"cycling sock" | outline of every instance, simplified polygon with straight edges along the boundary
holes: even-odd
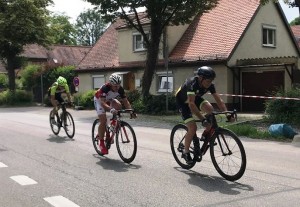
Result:
[[[184,154],[189,153],[189,150],[186,151],[184,148],[183,152]]]

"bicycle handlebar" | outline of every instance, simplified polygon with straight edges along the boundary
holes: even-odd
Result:
[[[121,117],[121,114],[124,113],[128,113],[129,111],[130,115],[130,119],[135,118],[136,118],[136,113],[135,115],[134,109],[120,109],[122,110],[117,110],[117,114],[112,117],[112,119],[114,119],[118,116]]]
[[[231,111],[213,111],[212,114],[214,116],[221,114],[231,114],[227,116],[227,120],[228,119],[232,118],[231,117],[235,119],[236,122],[237,120],[237,110],[235,109]],[[202,120],[194,120],[197,122],[202,122]],[[226,121],[228,122],[230,120]]]

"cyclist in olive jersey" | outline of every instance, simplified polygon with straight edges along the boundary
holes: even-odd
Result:
[[[57,105],[60,103],[64,102],[63,98],[61,96],[62,93],[66,93],[67,95],[68,101],[71,105],[71,97],[69,87],[65,78],[61,76],[59,76],[56,82],[55,81],[49,89],[50,101],[54,108],[53,109],[51,115],[51,123],[54,124],[55,124],[54,115],[57,113],[58,109]]]
[[[201,114],[201,110],[207,114],[211,114],[214,110],[212,105],[206,100],[202,97],[205,93],[210,92],[214,98],[220,110],[227,111],[227,108],[224,102],[216,91],[215,87],[216,86],[212,83],[216,76],[214,71],[211,67],[203,66],[199,68],[198,67],[197,76],[187,79],[183,85],[177,90],[176,95],[176,101],[179,111],[181,114],[182,118],[188,129],[187,133],[185,137],[185,147],[182,156],[186,161],[189,165],[192,161],[192,159],[189,152],[189,148],[194,135],[197,129],[197,126],[192,114],[194,114],[198,119],[202,120],[202,124],[208,132],[211,126],[207,119]]]

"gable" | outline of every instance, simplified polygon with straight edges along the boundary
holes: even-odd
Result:
[[[259,1],[231,0],[220,0],[218,6],[207,13],[205,13],[201,16],[197,15],[182,37],[170,55],[170,60],[184,60],[189,61],[213,59],[225,59],[229,56],[235,45],[244,31],[259,5]]]
[[[256,14],[253,19],[250,23],[246,31],[240,40],[232,54],[229,61],[228,65],[232,66],[236,64],[237,60],[244,59],[266,59],[282,57],[298,57],[298,51],[293,38],[286,23],[285,17],[283,18],[280,5],[272,2],[263,6],[260,6]],[[263,46],[263,27],[269,27],[275,30],[275,47],[269,47]]]

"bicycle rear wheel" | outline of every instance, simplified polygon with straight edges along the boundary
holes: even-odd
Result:
[[[50,111],[49,118],[50,125],[52,132],[56,135],[58,135],[60,131],[61,126],[60,124],[60,120],[58,114],[55,115],[54,118],[55,123],[52,123],[51,120],[51,115],[52,111]]]
[[[193,160],[194,161],[190,164],[187,164],[185,160],[181,157],[183,150],[184,150],[185,136],[187,132],[187,128],[185,125],[181,124],[178,124],[174,126],[171,132],[170,141],[171,150],[175,160],[181,167],[185,169],[189,169],[193,167],[196,163],[196,161],[194,158],[194,153],[193,155],[194,149],[193,142],[191,142],[190,150],[191,152],[191,156]]]
[[[120,128],[119,126],[116,132],[116,145],[118,153],[121,159],[126,163],[131,163],[135,158],[137,150],[137,142],[135,133],[132,127],[127,122],[121,121],[120,122]]]
[[[242,143],[235,133],[231,131],[226,129],[220,128],[212,138],[210,142],[210,153],[213,164],[215,168],[221,176],[230,181],[234,181],[240,179],[243,175],[245,171],[246,167],[246,154]]]
[[[75,133],[75,126],[74,121],[72,116],[69,112],[65,112],[65,117],[66,115],[65,119],[62,119],[63,123],[63,126],[66,133],[69,138],[73,138]]]
[[[92,132],[92,142],[95,150],[99,155],[103,156],[103,155],[100,150],[99,145],[100,140],[99,140],[97,136],[98,134],[98,128],[100,123],[98,119],[95,119],[94,123],[93,121]]]

